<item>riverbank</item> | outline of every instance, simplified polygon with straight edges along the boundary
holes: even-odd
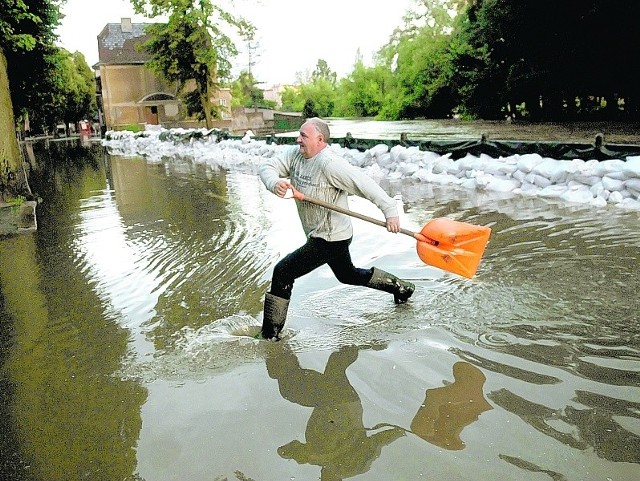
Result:
[[[484,129],[487,139],[494,140],[532,141],[569,143],[576,142],[594,143],[597,135],[602,133],[604,144],[621,144],[640,145],[640,123],[615,122],[510,122],[471,121],[470,124],[476,124],[476,128]]]

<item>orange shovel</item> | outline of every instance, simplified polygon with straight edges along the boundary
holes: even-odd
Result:
[[[421,260],[427,264],[471,279],[475,274],[491,234],[491,228],[484,226],[478,226],[446,218],[437,218],[428,222],[419,233],[400,228],[400,232],[417,239],[417,253]],[[308,197],[292,188],[294,198],[299,201],[304,201],[381,226],[386,228],[386,221],[375,219],[320,200]]]

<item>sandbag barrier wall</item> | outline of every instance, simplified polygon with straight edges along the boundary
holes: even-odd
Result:
[[[640,145],[624,144],[605,144],[603,134],[597,134],[593,144],[583,143],[565,143],[540,141],[487,140],[484,135],[479,139],[457,140],[425,140],[413,141],[407,139],[406,134],[402,134],[400,140],[386,139],[357,139],[348,134],[344,137],[331,139],[331,143],[337,143],[344,148],[355,149],[363,152],[379,144],[386,144],[389,148],[399,145],[406,147],[417,147],[422,151],[427,151],[442,155],[450,154],[450,158],[454,160],[470,155],[478,156],[484,154],[494,158],[506,157],[517,154],[523,155],[536,153],[542,157],[564,160],[580,159],[585,160],[606,160],[619,159],[624,160],[628,157],[640,155]],[[187,141],[194,138],[202,138],[214,135],[220,140],[241,140],[242,136],[231,135],[227,130],[212,129],[208,131],[196,130],[177,135],[169,130],[160,134],[160,140],[177,141]],[[252,140],[261,140],[279,145],[296,144],[296,136],[278,136],[272,134],[267,136],[252,136]],[[139,132],[135,136],[146,136],[147,132]]]
[[[640,155],[640,145],[622,144],[605,144],[601,141],[602,137],[597,136],[593,144],[581,143],[563,143],[543,141],[520,141],[494,140],[490,141],[483,138],[475,140],[427,140],[413,141],[405,139],[395,140],[367,139],[358,139],[348,136],[341,138],[332,138],[331,142],[336,143],[345,148],[353,148],[363,152],[379,144],[385,144],[390,148],[397,145],[405,147],[417,147],[423,151],[429,151],[442,155],[451,154],[450,159],[460,159],[469,154],[476,156],[484,154],[493,158],[506,157],[516,154],[531,154],[536,153],[541,156],[561,160],[570,160],[577,159],[588,160],[595,159],[600,160],[617,159],[626,160],[627,157]],[[281,137],[270,136],[266,137],[252,137],[256,140],[264,140],[281,144],[296,144],[296,137]]]

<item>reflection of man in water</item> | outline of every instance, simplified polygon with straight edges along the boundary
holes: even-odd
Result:
[[[440,447],[451,450],[461,450],[466,446],[459,436],[463,429],[477,419],[480,414],[493,408],[483,396],[482,389],[486,378],[478,368],[466,362],[457,362],[453,367],[454,382],[443,387],[427,390],[425,394],[425,400],[417,412],[411,424],[411,431],[428,442]]]
[[[380,455],[382,448],[400,437],[404,434],[404,430],[396,427],[387,427],[378,430],[370,436],[362,421],[363,409],[359,396],[348,380],[345,370],[357,359],[358,349],[352,346],[344,347],[330,355],[324,373],[301,368],[296,355],[283,345],[283,349],[267,359],[267,368],[271,378],[278,380],[280,393],[285,399],[300,405],[314,408],[305,431],[305,443],[295,440],[279,448],[277,453],[285,459],[294,459],[299,463],[315,464],[321,467],[321,480],[342,480],[368,471],[372,462]]]

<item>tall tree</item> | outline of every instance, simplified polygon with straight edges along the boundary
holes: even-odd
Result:
[[[224,33],[223,24],[234,27],[242,37],[251,38],[254,33],[254,27],[243,18],[235,16],[208,0],[131,0],[136,11],[149,17],[167,16],[168,22],[152,24],[146,31],[152,38],[144,47],[153,57],[149,64],[152,69],[170,82],[176,82],[180,91],[184,93],[189,113],[197,115],[210,128],[218,107],[212,100],[221,81],[230,77],[231,67],[231,58],[237,55],[238,51],[230,37]],[[195,88],[191,87],[195,81]]]
[[[311,81],[316,82],[322,80],[328,81],[331,85],[335,86],[337,78],[337,74],[333,71],[332,71],[327,62],[323,59],[318,59],[316,66],[314,70],[311,75]]]
[[[376,117],[382,114],[387,98],[387,92],[391,90],[394,80],[391,71],[387,68],[380,65],[370,68],[365,66],[360,55],[358,57],[350,75],[340,80],[337,89],[335,110],[333,115],[352,117]]]
[[[245,71],[241,71],[237,80],[231,82],[231,92],[233,97],[232,102],[232,106],[237,107],[265,107],[264,91],[257,87],[257,83],[252,73]]]
[[[403,17],[403,25],[395,30],[388,43],[378,54],[378,61],[394,71],[395,83],[392,87],[393,94],[388,96],[383,113],[386,118],[448,117],[456,104],[456,98],[450,86],[452,70],[448,54],[448,47],[456,20],[465,7],[469,0],[421,0],[415,2],[414,7]]]
[[[638,116],[637,100],[640,89],[634,77],[639,61],[636,51],[640,42],[640,32],[632,24],[640,14],[640,3],[620,0],[564,0],[553,2],[544,2],[532,0],[474,0],[464,24],[456,34],[458,43],[469,47],[456,59],[454,83],[463,91],[463,105],[472,113],[483,118],[499,118],[504,115],[505,108],[519,106],[523,114],[538,120],[561,120],[571,118],[584,118],[589,115],[590,104],[599,103],[598,99],[607,99],[607,105],[613,108],[607,116]],[[624,101],[625,112],[618,108],[618,101]],[[597,109],[601,115],[607,111]]]
[[[302,102],[303,112],[303,116],[307,116],[310,112],[323,117],[332,116],[336,100],[336,79],[337,75],[330,69],[326,61],[322,59],[318,59],[315,70],[311,74],[307,74],[305,79],[305,75],[299,72],[298,75],[300,85],[295,91],[295,95],[299,96],[296,105]]]
[[[44,64],[46,56],[54,50],[55,31],[60,19],[59,2],[55,0],[0,0],[0,194],[21,195],[28,193],[28,184],[21,168],[20,155],[16,135],[14,110],[21,111],[22,106],[19,99],[27,96],[19,97],[15,103],[12,98],[14,87],[20,83],[14,78],[22,72],[32,72],[21,60],[28,59]]]
[[[64,90],[69,87],[65,82],[66,76],[64,72],[66,59],[69,54],[54,46],[43,52],[28,52],[17,57],[13,60],[19,62],[24,68],[12,70],[11,75],[12,96],[16,118],[29,120],[29,130],[34,133],[49,133],[55,131],[55,125],[63,120],[63,111],[65,104]]]
[[[82,53],[78,52],[71,54],[63,50],[63,54],[65,58],[66,87],[64,91],[65,102],[64,106],[63,115],[66,127],[71,123],[76,123],[84,119],[91,119],[96,112],[97,114],[95,79]]]

